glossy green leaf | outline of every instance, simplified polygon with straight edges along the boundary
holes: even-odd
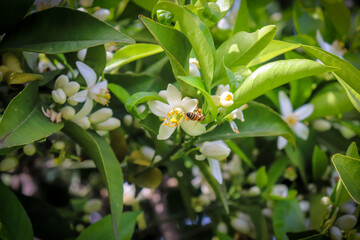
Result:
[[[235,120],[239,131],[239,133],[234,133],[229,124],[225,122],[223,125],[217,127],[212,131],[205,134],[201,135],[198,142],[211,141],[222,139],[228,139],[246,137],[271,136],[284,136],[293,146],[295,143],[295,138],[292,131],[286,123],[282,119],[280,115],[268,107],[262,104],[254,102],[249,102],[249,108],[243,111],[245,121]],[[259,113],[261,113],[261,117],[259,117]]]
[[[256,234],[256,239],[259,240],[267,240],[269,239],[268,230],[268,225],[264,215],[263,216],[262,211],[259,206],[246,206],[244,210],[245,213],[249,215],[254,225]]]
[[[287,240],[288,238],[286,234],[288,232],[297,232],[305,230],[305,221],[303,213],[300,208],[298,201],[295,198],[290,200],[280,200],[275,202],[273,217],[273,226],[276,239],[281,240]]]
[[[316,229],[320,230],[321,225],[324,218],[327,213],[327,206],[321,203],[321,198],[325,196],[322,194],[315,194],[311,196],[309,200],[310,206],[310,229]]]
[[[184,76],[178,76],[178,78],[182,80],[191,86],[192,86],[199,90],[203,95],[207,104],[207,109],[210,114],[210,116],[205,118],[204,122],[210,122],[214,120],[217,116],[218,112],[217,107],[214,102],[210,95],[205,89],[205,87],[203,83],[202,82],[200,77]],[[204,115],[208,113],[204,111]]]
[[[293,21],[295,29],[297,34],[301,34],[308,35],[315,37],[316,30],[320,29],[324,26],[323,19],[323,14],[321,8],[317,7],[318,8],[304,9],[303,7],[300,0],[297,0],[293,6]]]
[[[200,70],[205,84],[206,90],[210,90],[212,80],[214,76],[214,64],[215,48],[211,34],[208,28],[200,21],[196,15],[186,8],[171,2],[160,2],[153,8],[153,14],[157,9],[163,9],[172,12],[179,23],[181,30],[187,37],[190,42],[193,49],[196,55],[198,61],[200,65]]]
[[[139,16],[141,20],[160,45],[165,51],[170,61],[174,75],[175,76],[184,76],[188,75],[188,61],[191,49],[191,45],[189,41],[182,32],[175,30],[174,28],[163,25],[143,16]],[[177,78],[179,87],[182,93],[191,96],[197,96],[195,89],[190,86]]]
[[[106,51],[104,45],[98,45],[100,46],[91,47],[87,49],[86,55],[84,61],[85,65],[86,64],[94,70],[97,75],[97,76],[101,76],[104,70],[106,63]]]
[[[275,185],[277,181],[283,174],[286,168],[289,164],[290,162],[288,158],[287,157],[283,157],[278,159],[270,166],[270,167],[267,174],[268,178],[268,182],[267,187],[265,192],[269,194],[272,190],[273,186]]]
[[[4,113],[0,123],[0,149],[27,144],[45,138],[58,131],[63,127],[63,123],[56,124],[51,122],[49,118],[45,117],[41,110],[38,98],[38,90],[37,83],[35,82],[30,84],[11,101]]]
[[[84,149],[87,154],[95,163],[108,189],[112,223],[113,231],[113,235],[116,239],[122,227],[121,216],[123,204],[123,179],[121,166],[110,146],[103,138],[96,134],[88,132],[72,122],[66,122],[63,131]]]
[[[209,183],[213,190],[217,198],[220,199],[220,200],[223,205],[226,212],[227,213],[229,213],[229,209],[228,202],[226,194],[225,184],[219,185],[218,181],[215,179],[210,171],[210,169],[208,165],[207,166],[207,161],[200,161],[196,160],[193,162],[197,165],[207,181]]]
[[[335,116],[333,115],[344,113],[349,111],[353,109],[353,106],[349,100],[346,93],[343,91],[336,89],[328,89],[330,90],[326,91],[320,93],[316,95],[311,99],[310,103],[314,105],[314,109],[313,114],[307,119],[310,120],[314,120],[322,117],[329,116]]]
[[[145,0],[147,1],[139,0],[132,0],[135,4],[150,12],[152,11],[153,7],[157,4],[158,0]]]
[[[163,100],[157,93],[153,92],[139,92],[137,93],[136,93],[127,99],[125,106],[126,110],[130,113],[131,113],[135,116],[139,117],[139,118],[143,119],[147,116],[145,115],[138,113],[136,106],[140,104],[152,100],[158,100],[164,102],[164,98]],[[144,111],[145,113],[147,112],[145,111]]]
[[[249,23],[250,23],[249,18],[249,11],[247,5],[247,0],[242,0],[241,2],[240,0],[240,5],[235,22],[233,32],[233,34],[237,33],[242,31],[249,32],[250,28]]]
[[[337,75],[338,74],[333,73],[336,78],[343,88],[345,89],[349,99],[355,108],[356,110],[360,112],[360,94],[357,92],[352,88],[343,80]]]
[[[124,104],[125,104],[127,100],[130,96],[126,89],[125,90],[122,86],[115,84],[111,83],[109,84],[108,85],[108,89]]]
[[[317,58],[325,64],[330,66],[334,66],[338,68],[333,70],[335,74],[339,77],[347,84],[358,93],[360,93],[360,71],[357,69],[355,67],[345,60],[340,58],[317,47],[302,45],[302,48],[309,54]]]
[[[0,229],[0,237],[11,240],[32,240],[34,237],[31,223],[24,208],[14,194],[0,181],[0,197],[1,195],[0,202],[0,222],[2,227]]]
[[[328,158],[324,152],[317,146],[315,146],[313,154],[312,163],[312,171],[313,179],[317,181],[321,179],[322,176],[326,170],[328,165]]]
[[[15,25],[19,23],[27,13],[34,1],[35,0],[16,0],[12,1],[1,1],[0,4],[0,35],[12,29]]]
[[[269,45],[266,46],[248,65],[249,67],[257,65],[261,63],[263,63],[275,57],[297,48],[301,46],[298,44],[290,43],[282,41],[276,40],[272,40]]]
[[[154,44],[138,43],[140,44],[135,44],[126,46],[122,48],[115,52],[113,57],[109,63],[107,63],[105,70],[110,71],[116,68],[118,68],[133,61],[146,57],[159,53],[163,51],[163,48],[159,45]]]
[[[114,240],[114,237],[112,233],[112,226],[111,217],[109,214],[99,221],[91,225],[83,231],[82,231],[77,240],[96,240],[101,239]],[[126,212],[122,213],[120,221],[121,228],[118,234],[118,240],[130,240],[134,230],[136,222],[137,217],[140,213],[140,211],[134,211],[132,212]]]
[[[10,71],[6,73],[4,77],[4,80],[6,80],[8,85],[13,85],[22,84],[44,79],[42,75],[38,74],[26,73],[10,72]]]
[[[217,49],[216,53],[216,57],[217,61],[224,62],[225,66],[231,68],[235,66],[247,65],[271,42],[275,35],[276,31],[276,27],[272,25],[264,27],[263,28],[252,33],[242,32],[237,33],[230,38],[226,41]],[[217,64],[215,70],[215,79],[224,76],[225,74],[221,64]]]
[[[268,181],[268,177],[266,172],[266,168],[267,167],[263,166],[259,168],[256,173],[256,185],[261,189],[265,187],[267,185]]]
[[[294,109],[295,109],[303,105],[308,100],[312,93],[312,88],[313,80],[310,76],[309,78],[305,78],[297,80],[290,82],[290,98],[291,102],[293,105]]]
[[[350,27],[351,21],[350,11],[345,4],[345,2],[341,0],[333,1],[335,0],[323,0],[321,1],[323,8],[324,6],[325,13],[327,13],[327,17],[330,18],[330,19],[336,30],[340,35],[347,35],[349,31]]]
[[[130,38],[106,23],[84,12],[63,7],[55,7],[46,10],[34,13],[28,16],[19,24],[9,32],[4,37],[0,44],[0,48],[34,52],[55,53],[59,53],[79,50],[111,42],[118,42],[126,44],[135,42]]]
[[[226,111],[229,112],[234,109],[242,105],[247,102],[252,100],[260,96],[268,91],[284,84],[292,81],[298,79],[304,78],[309,76],[327,72],[337,69],[311,60],[303,59],[291,59],[289,60],[282,60],[270,63],[262,66],[252,73],[237,90],[234,94],[235,103]]]

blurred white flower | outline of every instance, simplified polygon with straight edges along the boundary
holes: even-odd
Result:
[[[189,76],[195,76],[200,77],[201,75],[199,68],[200,68],[199,62],[194,58],[190,58],[189,61]]]
[[[286,185],[282,184],[275,184],[272,190],[272,193],[270,194],[283,198],[287,197],[288,193],[288,187]]]
[[[214,102],[217,106],[220,106],[225,108],[229,107],[234,103],[233,99],[233,95],[230,91],[230,86],[228,85],[221,85],[223,84],[219,85],[215,94],[211,96]]]
[[[123,185],[123,204],[126,205],[132,205],[135,199],[135,185],[133,184],[129,184],[125,182]]]
[[[189,120],[185,120],[187,112],[192,112],[196,109],[198,102],[196,99],[191,99],[187,97],[182,99],[180,91],[172,84],[168,84],[167,90],[159,93],[160,96],[166,97],[168,104],[157,100],[148,101],[147,103],[152,113],[161,118],[164,119],[159,129],[159,132],[157,138],[160,140],[164,140],[169,138],[173,133],[178,126],[179,126],[188,134],[192,136],[197,136],[207,131],[204,125],[196,121]]]
[[[316,35],[316,39],[322,49],[337,56],[341,58],[343,58],[343,56],[346,52],[347,51],[344,47],[344,44],[341,42],[337,40],[336,40],[331,44],[325,42],[321,34],[320,30],[317,30]]]
[[[305,119],[311,115],[315,107],[311,104],[306,104],[293,111],[293,107],[290,100],[284,92],[280,91],[279,94],[279,102],[281,114],[283,119],[287,123],[297,136],[304,140],[308,139],[309,129],[305,124],[300,122],[300,121]],[[278,138],[277,145],[278,149],[283,149],[287,145],[287,141],[284,137],[280,136]]]
[[[105,21],[110,15],[110,11],[107,9],[102,8],[97,10],[92,14],[92,15],[102,21]]]

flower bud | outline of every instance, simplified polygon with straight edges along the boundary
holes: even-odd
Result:
[[[234,229],[239,232],[245,234],[249,234],[250,232],[250,227],[248,223],[245,219],[239,218],[234,218],[231,220],[231,224]]]
[[[353,214],[356,210],[357,206],[356,208],[355,204],[349,201],[347,202],[346,202],[340,206],[340,211],[347,214]]]
[[[320,201],[322,205],[327,206],[331,203],[329,197],[325,196],[321,198]]]
[[[233,98],[233,94],[231,92],[227,91],[226,91],[222,93],[220,97],[220,105],[225,108],[229,107],[234,103]]]
[[[300,201],[299,200],[299,205],[301,210],[304,212],[308,212],[310,208],[310,203],[308,201],[304,200]]]
[[[272,195],[278,196],[283,198],[287,197],[288,193],[288,187],[286,185],[282,184],[278,184],[274,185],[274,186],[272,190]]]
[[[66,120],[72,120],[74,118],[75,114],[76,113],[74,108],[70,106],[66,106],[60,109],[60,113],[61,113],[63,118]]]
[[[87,48],[83,49],[77,52],[77,58],[81,61],[83,62],[85,59],[87,53],[87,49],[85,49]]]
[[[54,89],[62,88],[67,84],[69,83],[69,78],[65,75],[63,74],[61,75],[57,78],[55,82]]]
[[[72,96],[67,99],[67,103],[71,105],[72,106],[76,106],[78,103],[79,102],[75,100],[74,96]]]
[[[97,130],[110,131],[115,129],[119,127],[120,127],[121,123],[119,119],[115,118],[112,117],[107,120],[96,125],[95,126],[94,128]]]
[[[91,124],[89,120],[88,121],[88,117],[84,117],[77,119],[73,120],[71,120],[85,130],[89,128]]]
[[[66,144],[64,143],[66,142],[59,140],[61,141],[55,141],[52,146],[55,150],[60,150],[58,151],[65,149]]]
[[[114,55],[111,51],[106,51],[106,61],[109,62],[111,61]]]
[[[315,120],[312,124],[312,125],[314,129],[321,132],[329,130],[331,127],[331,123],[329,121],[322,119],[319,119]]]
[[[266,217],[271,218],[273,214],[272,210],[269,208],[266,208],[262,209],[262,214]]]
[[[210,158],[212,158],[218,160],[222,160],[226,159],[229,155],[231,151],[230,149],[223,141],[219,140],[218,141],[206,142],[203,143],[200,149],[200,152],[204,155]]]
[[[248,183],[253,185],[256,184],[256,178],[257,172],[255,171],[251,172],[247,177],[247,181]]]
[[[63,89],[65,93],[68,97],[72,96],[79,91],[80,87],[80,84],[76,82],[72,81],[73,82],[70,82],[63,87]]]
[[[31,144],[28,144],[23,147],[23,151],[25,155],[30,156],[34,155],[36,152],[36,147],[34,143],[29,143]]]
[[[125,125],[125,126],[129,127],[131,126],[133,121],[133,117],[129,114],[126,114],[124,117],[123,121]]]
[[[330,239],[333,240],[341,240],[342,238],[342,234],[341,230],[337,227],[336,226],[332,226],[330,229]]]
[[[111,12],[107,9],[101,8],[103,9],[98,10],[93,13],[93,16],[99,19],[100,20],[104,21],[109,17],[110,13]]]
[[[189,76],[196,76],[200,77],[201,75],[200,71],[199,70],[199,65],[198,61],[194,58],[190,58],[189,61]]]
[[[227,226],[224,222],[220,222],[217,227],[217,231],[218,231],[222,233],[227,234],[228,230]]]
[[[92,124],[95,124],[103,122],[109,119],[113,114],[112,109],[108,108],[102,108],[93,113],[91,115],[90,113],[89,119]]]
[[[259,196],[261,192],[259,187],[258,186],[254,186],[250,188],[248,192],[248,196],[252,197],[257,196]]]
[[[346,215],[344,215],[338,218],[335,224],[337,226],[341,229],[344,230],[349,230],[353,228],[354,228],[357,223],[357,219],[354,215],[348,214]]]
[[[60,88],[56,90],[53,90],[52,93],[52,98],[55,103],[63,104],[65,103],[67,98],[65,92]]]
[[[80,0],[80,5],[83,7],[88,8],[86,7],[91,7],[93,3],[94,0]]]
[[[14,157],[7,157],[1,161],[0,164],[0,171],[8,171],[12,169],[17,166],[18,162],[18,159]]]
[[[87,201],[84,207],[84,211],[88,213],[90,213],[100,210],[102,206],[102,201],[98,199],[92,199],[88,201]]]
[[[10,52],[7,52],[2,55],[3,64],[7,66],[11,71],[18,72],[22,73],[23,71],[21,67],[20,61],[19,60],[16,55]]]

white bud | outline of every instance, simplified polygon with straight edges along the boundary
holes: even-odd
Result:
[[[115,118],[112,117],[107,120],[96,125],[94,127],[96,130],[109,131],[113,130],[119,127],[120,127],[121,123],[119,119]]]
[[[69,83],[69,79],[66,75],[62,74],[64,75],[61,75],[57,78],[55,82],[54,89],[62,88],[67,84]]]
[[[18,162],[18,159],[14,157],[7,157],[1,161],[0,164],[0,171],[8,171],[12,169],[17,166]]]
[[[70,82],[63,87],[63,89],[65,93],[68,97],[72,96],[79,91],[80,87],[80,84],[76,82],[72,81],[73,82]]]
[[[334,226],[333,225],[330,229],[330,236],[331,240],[340,240],[342,239],[342,235],[341,231],[338,227]]]
[[[346,215],[344,215],[338,218],[335,224],[337,226],[341,229],[344,230],[349,230],[353,228],[354,228],[357,223],[357,219],[354,215],[348,214]]]
[[[234,229],[239,232],[245,234],[249,234],[250,232],[250,227],[248,223],[245,219],[239,218],[234,218],[231,220],[231,224]]]
[[[340,206],[340,211],[347,214],[352,214],[356,211],[356,207],[355,204],[349,201],[347,202],[346,202]]]
[[[190,60],[193,58],[190,58],[189,61],[189,76],[195,76],[200,77],[201,75],[201,74],[198,67],[199,65],[199,64],[196,59],[194,60]]]
[[[83,7],[91,7],[93,3],[94,0],[80,0],[80,5]]]
[[[67,103],[71,105],[72,106],[76,106],[78,103],[79,102],[75,100],[74,96],[72,96],[67,99]]]
[[[54,146],[52,147],[56,150],[61,150],[65,149],[65,142],[63,141],[55,141],[52,146]]]
[[[66,106],[62,108],[61,107],[60,113],[61,113],[63,118],[66,120],[72,120],[74,118],[75,114],[76,113],[74,108],[70,106]]]
[[[107,9],[103,9],[103,8],[99,10],[94,12],[93,15],[95,17],[99,19],[100,20],[105,21],[109,16],[110,15],[110,11]]]
[[[143,104],[142,104],[138,106],[137,109],[137,110],[139,114],[143,113],[146,109],[146,106]]]
[[[257,175],[256,171],[252,172],[247,176],[247,179],[248,183],[253,185],[256,184],[256,173]]]
[[[303,212],[308,212],[310,208],[310,203],[308,201],[304,200],[303,200],[299,202],[300,208]]]
[[[200,152],[207,157],[212,158],[218,160],[222,160],[226,159],[229,155],[231,151],[229,147],[222,141],[220,140],[216,140],[218,141],[210,141],[212,142],[207,141],[202,144],[200,148]]]
[[[227,91],[226,91],[222,93],[220,97],[220,105],[225,108],[229,107],[234,103],[233,98],[233,94],[231,92]]]
[[[218,231],[222,233],[227,234],[228,230],[227,226],[224,222],[220,222],[217,227],[217,231]]]
[[[133,117],[129,114],[126,114],[124,117],[123,121],[125,125],[125,126],[129,127],[131,126],[133,121]]]
[[[88,201],[87,201],[84,207],[84,211],[88,213],[90,213],[100,210],[102,206],[102,201],[98,199],[92,199]]]
[[[258,186],[254,186],[250,188],[248,192],[248,196],[252,197],[257,196],[259,196],[261,192],[260,188]]]
[[[89,119],[92,124],[95,124],[103,122],[109,119],[113,114],[112,109],[108,108],[102,108],[93,113],[91,115],[90,113]]]
[[[287,197],[288,193],[288,187],[286,185],[282,184],[278,184],[274,185],[274,186],[272,190],[272,195],[278,196],[283,198]]]
[[[28,144],[23,147],[23,151],[25,155],[30,156],[34,155],[36,152],[36,147],[34,143],[29,143],[31,144]]]
[[[55,103],[63,104],[65,103],[67,98],[65,93],[60,87],[59,89],[53,90],[52,93],[52,98]]]
[[[111,61],[113,57],[113,53],[110,51],[106,51],[106,61],[109,62]]]
[[[76,119],[72,121],[81,127],[81,128],[85,129],[85,130],[89,128],[91,124],[89,120],[88,121],[88,117],[84,117],[77,119]]]
[[[85,59],[87,53],[87,49],[83,49],[77,52],[77,58],[81,61],[83,62]]]
[[[314,129],[321,132],[329,130],[331,127],[331,123],[329,121],[322,119],[319,119],[315,120],[312,124],[312,125]]]
[[[322,205],[327,206],[332,202],[330,201],[329,197],[325,196],[321,198],[320,201]]]

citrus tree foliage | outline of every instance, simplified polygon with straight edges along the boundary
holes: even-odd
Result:
[[[359,239],[358,223],[360,196],[360,159],[357,147],[360,134],[360,56],[359,2],[353,1],[287,1],[267,0],[254,1],[240,0],[176,0],[127,1],[113,0],[13,0],[0,3],[0,204],[0,238],[11,240],[52,239],[220,239]]]

